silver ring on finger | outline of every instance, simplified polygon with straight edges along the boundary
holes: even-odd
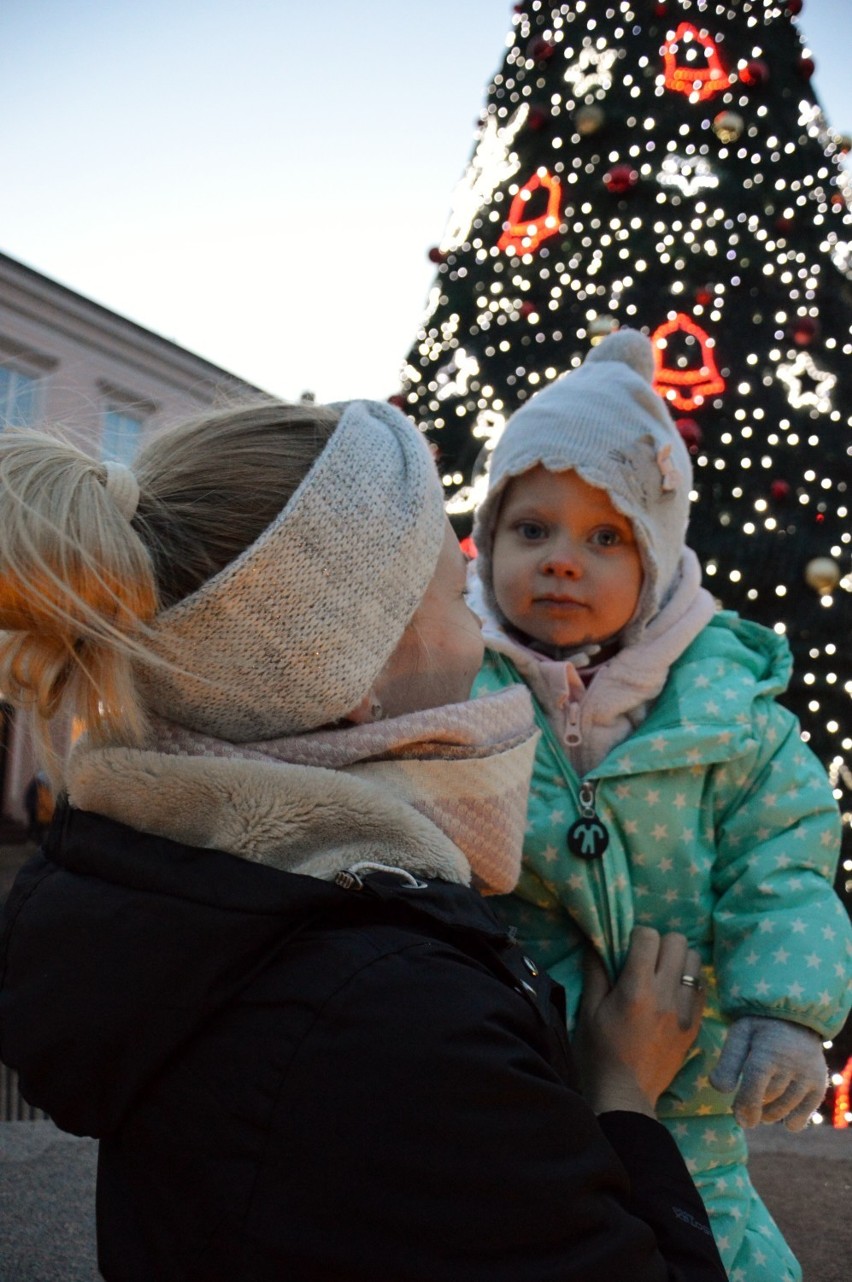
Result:
[[[683,974],[680,979],[681,984],[690,988],[699,989],[702,987],[700,979],[695,976],[688,974]]]

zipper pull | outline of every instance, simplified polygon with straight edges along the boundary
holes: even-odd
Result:
[[[576,856],[591,861],[602,857],[609,844],[609,834],[595,811],[595,786],[591,781],[585,780],[580,784],[579,797],[580,818],[572,824],[567,833],[567,843],[569,851]]]
[[[567,746],[579,746],[582,742],[582,735],[580,729],[580,722],[581,708],[579,702],[571,701],[567,707],[566,726],[564,734],[564,740]]]

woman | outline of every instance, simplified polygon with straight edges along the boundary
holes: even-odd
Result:
[[[57,780],[68,794],[40,854],[21,872],[6,909],[0,999],[0,1058],[18,1070],[25,1095],[71,1132],[100,1137],[97,1220],[100,1270],[108,1281],[315,1279],[414,1282],[570,1279],[724,1281],[703,1207],[652,1107],[694,1039],[701,1001],[689,982],[696,962],[682,937],[638,931],[624,975],[612,992],[599,972],[590,974],[580,1062],[589,1102],[582,1099],[564,1034],[559,992],[517,951],[477,892],[508,891],[518,874],[524,801],[534,743],[529,696],[521,687],[466,703],[483,652],[479,629],[464,600],[465,565],[443,512],[441,487],[422,436],[391,406],[355,401],[339,408],[264,406],[215,415],[152,441],[131,472],[29,432],[0,435],[0,685],[47,727],[75,718],[87,728]]]

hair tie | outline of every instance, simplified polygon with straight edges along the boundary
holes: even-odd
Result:
[[[126,520],[131,521],[136,512],[140,495],[139,484],[132,470],[122,463],[107,460],[103,465],[105,472],[104,489]]]

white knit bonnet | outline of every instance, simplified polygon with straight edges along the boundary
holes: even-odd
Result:
[[[154,652],[174,665],[139,665],[138,676],[145,705],[164,718],[201,733],[238,743],[305,732],[343,717],[365,697],[398,643],[434,574],[446,528],[442,487],[426,441],[403,413],[384,402],[354,401],[341,406],[341,418],[325,448],[281,512],[249,548],[196,591],[154,619]]]
[[[574,470],[586,483],[604,490],[633,526],[642,559],[643,583],[637,608],[622,637],[623,644],[633,639],[660,609],[674,585],[688,523],[692,470],[688,451],[660,395],[653,389],[654,363],[651,340],[636,330],[620,329],[591,349],[581,367],[564,375],[538,393],[511,417],[491,457],[488,493],[476,513],[473,532],[477,553],[477,570],[488,604],[502,618],[493,592],[492,557],[494,530],[507,481],[539,465],[552,472]]]

